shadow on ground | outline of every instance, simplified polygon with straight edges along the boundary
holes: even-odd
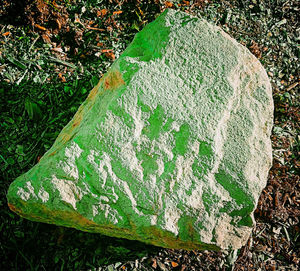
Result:
[[[3,244],[1,249],[5,251],[5,257],[2,256],[2,270],[87,270],[95,267],[118,262],[125,262],[128,260],[137,259],[155,252],[159,249],[139,242],[107,237],[102,235],[83,232],[78,231],[74,229],[59,227],[42,223],[35,223],[15,216],[14,218],[10,220],[11,225],[9,231],[5,233],[12,237]],[[14,258],[14,261],[9,260]]]
[[[139,242],[107,237],[102,235],[83,232],[74,229],[41,223],[32,222],[19,217],[8,209],[6,199],[6,194],[9,184],[17,177],[31,168],[53,143],[58,133],[72,117],[80,104],[85,100],[87,93],[82,93],[81,89],[89,87],[87,81],[81,80],[71,92],[65,93],[66,84],[59,83],[55,84],[37,84],[30,81],[24,82],[18,85],[0,84],[0,96],[1,114],[0,118],[2,138],[0,142],[0,207],[1,220],[0,255],[1,261],[0,270],[87,270],[95,267],[118,262],[125,262],[131,259],[136,259],[158,250],[157,248]]]

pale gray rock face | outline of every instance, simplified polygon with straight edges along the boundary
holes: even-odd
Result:
[[[34,168],[17,179],[9,188],[8,201],[11,209],[26,218],[129,239],[134,239],[164,247],[192,249],[238,249],[247,241],[254,223],[253,215],[260,193],[265,186],[272,159],[270,135],[273,117],[273,104],[271,86],[264,68],[250,52],[219,28],[205,21],[177,11],[168,10],[137,34],[134,40],[92,91],[69,124],[65,127],[51,148]]]

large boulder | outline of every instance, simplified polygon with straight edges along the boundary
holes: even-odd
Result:
[[[167,10],[142,30],[91,92],[74,117],[62,131],[51,148],[34,167],[11,184],[7,195],[9,208],[24,218],[112,236],[138,240],[155,245],[170,248],[199,249],[237,249],[246,243],[254,223],[253,214],[260,194],[266,183],[268,172],[271,165],[271,148],[270,135],[272,124],[273,105],[271,87],[264,68],[250,52],[219,28],[203,20],[178,11]]]

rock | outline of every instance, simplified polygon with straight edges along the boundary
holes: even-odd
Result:
[[[29,219],[117,237],[132,239],[168,248],[201,249],[238,249],[247,241],[254,223],[253,214],[260,194],[266,183],[268,172],[271,165],[271,148],[270,135],[272,124],[273,105],[271,87],[265,71],[257,59],[245,48],[220,29],[203,20],[169,9],[142,30],[91,92],[74,117],[62,131],[51,148],[33,168],[12,183],[7,194],[9,208],[21,216]]]

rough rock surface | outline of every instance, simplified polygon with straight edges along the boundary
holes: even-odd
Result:
[[[181,12],[168,10],[144,28],[91,92],[74,117],[62,131],[51,148],[43,157],[38,164],[11,184],[7,195],[9,207],[18,214],[28,219],[76,228],[84,231],[97,232],[112,236],[138,240],[160,246],[172,248],[199,249],[240,248],[247,240],[254,222],[253,213],[260,193],[266,183],[268,171],[271,165],[271,143],[269,138],[272,125],[273,104],[270,84],[265,71],[257,59],[246,49],[217,27]]]

